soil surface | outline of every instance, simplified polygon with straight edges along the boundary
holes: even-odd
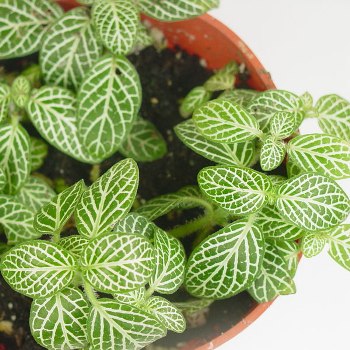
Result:
[[[150,163],[139,163],[140,173],[139,198],[143,200],[179,190],[183,186],[196,184],[196,177],[199,170],[211,163],[184,146],[177,138],[173,130],[174,126],[183,121],[178,112],[179,102],[192,88],[203,83],[212,73],[204,68],[197,57],[191,56],[180,50],[172,51],[167,49],[160,52],[153,48],[147,48],[138,54],[129,57],[138,70],[143,88],[143,103],[141,109],[142,117],[153,122],[164,137],[168,146],[168,153],[163,159]],[[206,321],[202,326],[188,329],[185,333],[179,335],[171,332],[168,336],[158,343],[171,347],[195,338],[200,339],[203,343],[211,340],[230,328],[244,317],[257,303],[246,293],[242,293],[237,296],[223,301],[216,301],[196,322]],[[5,350],[14,350],[18,349],[29,350],[43,349],[31,338],[28,322],[30,299],[13,292],[0,278],[0,327],[2,321],[9,321],[14,331],[9,337],[0,332],[0,342],[6,346]],[[91,183],[90,178],[91,166],[83,164],[50,147],[48,156],[40,172],[52,179],[63,179],[65,184],[70,185],[83,178],[87,184]],[[124,157],[117,154],[102,163],[101,168],[101,174]],[[174,226],[187,218],[174,215],[170,221],[160,221],[159,224],[166,228]],[[188,296],[182,291],[173,297],[182,301]],[[187,249],[192,245],[191,237],[183,242]],[[244,83],[246,74],[239,79]],[[31,133],[36,134],[31,128],[27,128]]]

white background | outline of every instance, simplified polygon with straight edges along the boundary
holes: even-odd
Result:
[[[236,32],[249,46],[271,74],[276,86],[300,94],[307,90],[316,98],[331,92],[350,99],[350,0],[221,0],[221,7],[211,13]],[[281,297],[253,324],[231,341],[222,346],[217,350],[350,350],[350,273],[333,262],[326,252],[312,259],[303,258],[296,277],[297,295]],[[301,129],[301,133],[310,133],[319,131],[314,120],[309,120]],[[343,187],[350,196],[350,181],[342,181]]]

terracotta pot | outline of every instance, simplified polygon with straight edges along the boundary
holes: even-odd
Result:
[[[265,69],[246,44],[235,34],[231,30],[211,16],[204,15],[195,19],[172,23],[166,22],[162,22],[143,16],[143,18],[147,20],[155,27],[160,29],[164,34],[168,42],[168,46],[171,48],[178,46],[187,51],[188,53],[197,55],[206,61],[208,68],[214,69],[220,68],[232,60],[245,64],[250,74],[249,85],[253,88],[261,91],[276,88],[269,73]],[[257,305],[237,324],[230,329],[208,343],[204,344],[200,339],[191,341],[182,347],[181,350],[211,350],[226,342],[234,337],[257,319],[271,304],[271,302]],[[74,0],[56,0],[66,11],[78,5]]]

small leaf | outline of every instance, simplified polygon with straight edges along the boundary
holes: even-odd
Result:
[[[287,163],[286,165],[288,178],[291,178],[298,175],[302,174],[303,172],[291,159],[287,157]]]
[[[50,25],[55,19],[61,16],[63,12],[61,7],[53,1],[39,0],[4,0],[0,2],[0,41],[2,44],[0,47],[0,59],[19,57],[26,56],[39,50],[40,46],[46,27]]]
[[[0,122],[5,121],[8,116],[10,101],[10,97],[11,91],[10,87],[6,84],[0,83]],[[1,35],[0,33],[0,37],[1,39]],[[1,30],[1,26],[0,29]]]
[[[225,90],[233,88],[235,83],[235,75],[230,72],[225,72],[219,71],[219,72],[210,77],[206,82],[205,81],[204,87],[207,91],[212,92]]]
[[[342,225],[337,228],[329,233],[328,238],[329,245],[329,249],[328,253],[338,264],[348,270],[350,270],[350,225],[349,224],[345,225]]]
[[[333,94],[322,96],[319,100],[318,100],[315,107],[319,114],[318,119],[319,125],[323,132],[336,136],[346,141],[350,142],[350,103],[346,100],[340,96]]]
[[[270,126],[270,134],[279,139],[284,139],[290,136],[295,132],[296,128],[296,123],[295,116],[293,113],[285,112],[276,112],[271,119]]]
[[[239,64],[235,61],[231,61],[228,63],[223,67],[218,70],[217,73],[224,74],[230,74],[235,75],[239,73]]]
[[[301,169],[306,172],[317,172],[322,173],[334,179],[341,179],[350,177],[350,144],[334,136],[319,134],[307,134],[298,136],[289,141],[287,148],[290,159]]]
[[[37,138],[31,137],[30,136],[31,150],[31,170],[34,171],[39,169],[43,164],[46,157],[48,153],[48,147],[46,143],[42,140]]]
[[[288,180],[278,189],[276,205],[281,215],[297,226],[310,231],[323,230],[337,225],[346,219],[350,212],[350,202],[347,196],[339,185],[334,181],[321,175],[306,173]]]
[[[32,303],[30,313],[30,326],[31,332],[35,340],[42,346],[48,349],[72,349],[81,348],[87,345],[87,321],[89,313],[89,304],[86,300],[84,295],[78,288],[67,288],[50,297],[35,299]]]
[[[139,78],[135,69],[127,59],[121,56],[105,55],[97,61],[85,76],[78,94],[78,107],[77,118],[79,121],[78,127],[80,140],[88,152],[95,158],[106,158],[116,152],[123,140],[129,132],[139,110],[141,102],[141,90]]]
[[[139,306],[144,304],[145,299],[146,295],[146,291],[144,287],[128,292],[122,293],[113,293],[113,295],[114,299],[121,303],[126,304],[130,304],[135,306]]]
[[[122,220],[118,220],[113,229],[113,232],[120,233],[138,234],[144,236],[149,239],[153,238],[156,226],[145,217],[137,213],[128,213]]]
[[[59,240],[58,244],[67,251],[71,254],[78,260],[82,257],[83,252],[85,248],[89,242],[89,240],[79,235],[71,235],[73,236],[65,237]]]
[[[140,235],[120,234],[113,233],[91,240],[84,250],[81,260],[83,278],[86,280],[97,290],[108,293],[121,292],[126,292],[134,290],[144,286],[150,280],[154,266],[154,251],[153,247],[149,241]]]
[[[166,142],[163,137],[152,123],[142,118],[138,118],[133,124],[131,130],[127,136],[120,145],[119,152],[126,157],[132,158],[138,162],[151,162],[164,157],[167,152],[167,146]]]
[[[55,244],[45,241],[30,241],[32,242],[23,243],[10,250],[3,256],[1,261],[3,277],[12,289],[31,298],[35,298],[48,297],[60,291],[69,285],[74,276],[75,260],[67,251]]]
[[[255,141],[248,141],[240,143],[226,144],[214,142],[207,139],[201,135],[195,126],[193,120],[189,120],[176,125],[175,130],[176,134],[184,144],[195,152],[208,159],[214,162],[225,165],[249,166],[253,161],[255,154]]]
[[[141,11],[147,15],[162,21],[179,21],[191,18],[196,17],[205,13],[210,10],[219,6],[219,0],[198,0],[194,2],[193,0],[163,0],[160,2],[156,2],[153,0],[141,0],[137,2]]]
[[[325,237],[324,237],[318,233],[308,233],[303,237],[301,247],[304,256],[308,258],[314,257],[315,256],[321,253],[324,247],[325,247],[326,241]]]
[[[54,198],[37,213],[35,217],[34,224],[35,229],[42,234],[55,234],[60,233],[66,223],[72,215],[85,188],[84,181],[82,180],[77,183],[63,191]]]
[[[253,222],[252,218],[239,220],[230,224],[221,230],[213,234],[200,243],[194,250],[187,262],[185,284],[186,288],[191,295],[198,297],[217,299],[221,299],[228,298],[239,293],[249,287],[259,272],[264,250],[264,241],[263,236],[259,228]]]
[[[167,329],[177,333],[183,333],[186,328],[186,321],[180,310],[167,300],[161,297],[152,297],[146,302],[145,309],[157,318],[161,324],[165,326]]]
[[[94,349],[113,350],[138,350],[150,344],[166,335],[166,330],[162,324],[153,316],[147,312],[131,305],[122,304],[115,300],[107,299],[99,299],[97,304],[92,307],[88,321],[88,331],[90,343]]]
[[[134,201],[137,190],[139,177],[137,164],[131,159],[126,159],[117,163],[113,166],[84,192],[80,202],[77,207],[75,215],[77,228],[80,234],[89,238],[93,238],[99,235],[110,231],[116,221],[122,219],[129,211]]]
[[[180,114],[183,118],[187,118],[191,116],[195,110],[210,100],[212,94],[208,91],[202,86],[199,86],[194,88],[189,92],[181,103],[180,108]]]
[[[197,128],[203,136],[215,142],[228,143],[233,143],[251,140],[261,135],[257,121],[245,109],[226,100],[213,100],[202,106],[196,110],[193,116],[193,119]]]
[[[184,302],[177,302],[173,303],[176,307],[184,313],[189,314],[193,314],[208,308],[214,301],[215,300],[207,299],[191,299]]]
[[[150,34],[148,29],[142,22],[138,21],[138,26],[136,36],[131,53],[135,53],[139,52],[147,47],[151,46],[153,45],[155,40],[153,38]]]
[[[259,93],[258,91],[247,89],[230,89],[225,91],[217,98],[220,99],[224,99],[236,104],[240,105],[242,107],[246,108],[249,104]]]
[[[0,192],[1,194],[6,184],[6,176],[3,170],[0,167]]]
[[[300,248],[299,244],[294,241],[290,241],[276,240],[271,243],[278,249],[280,255],[285,261],[287,264],[287,268],[291,277],[294,278],[295,275],[297,271],[299,260]]]
[[[202,191],[213,201],[221,207],[229,211],[234,215],[245,215],[259,211],[267,202],[269,193],[272,189],[272,183],[268,176],[248,168],[244,168],[224,166],[217,166],[204,168],[198,175],[198,183]]]
[[[314,103],[314,101],[312,95],[308,92],[306,92],[300,96],[303,102],[305,108],[308,109],[312,108]]]
[[[274,137],[269,137],[264,140],[260,155],[260,163],[262,170],[267,171],[271,171],[277,168],[283,161],[285,157],[286,151],[286,146],[283,141],[276,140]]]
[[[30,93],[32,88],[30,83],[28,79],[26,77],[22,76],[18,76],[13,82],[11,88],[11,97],[14,103],[20,108],[24,108],[26,105],[29,99]]]

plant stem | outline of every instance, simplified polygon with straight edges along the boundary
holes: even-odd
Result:
[[[58,243],[60,239],[60,232],[58,231],[59,232],[54,232],[52,236],[52,242],[54,243]]]
[[[93,306],[94,305],[99,305],[98,300],[94,291],[91,285],[85,281],[84,282],[84,288],[86,295]]]
[[[206,214],[202,216],[181,226],[176,227],[168,232],[171,235],[177,238],[183,238],[188,236],[206,226],[212,226],[213,218],[214,217],[211,215]]]

